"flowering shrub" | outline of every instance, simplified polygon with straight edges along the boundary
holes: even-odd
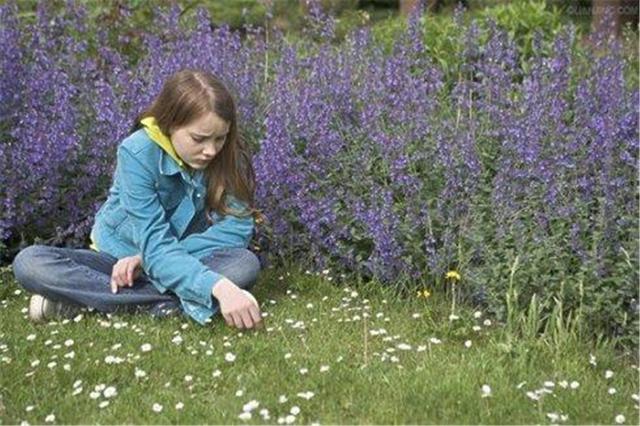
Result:
[[[432,62],[426,52],[419,17],[415,15],[387,53],[364,28],[351,33],[340,46],[333,43],[334,25],[317,7],[311,7],[309,27],[313,37],[292,44],[276,33],[267,41],[257,29],[243,38],[225,27],[211,29],[206,12],[197,12],[195,28],[183,28],[175,8],[156,17],[152,32],[144,34],[145,53],[133,68],[104,34],[97,34],[98,56],[87,54],[85,41],[70,36],[69,28],[82,35],[82,9],[73,6],[57,17],[41,6],[37,24],[21,33],[13,7],[1,8],[3,50],[0,55],[3,77],[0,187],[2,239],[9,245],[38,236],[56,237],[55,241],[84,245],[94,213],[107,192],[117,142],[128,133],[133,118],[158,91],[165,77],[183,67],[202,67],[221,75],[237,95],[242,125],[254,149],[259,202],[270,222],[270,258],[295,257],[319,268],[335,267],[388,283],[442,287],[447,270],[461,271],[461,295],[486,304],[495,312],[504,316],[504,295],[509,281],[519,289],[518,305],[525,307],[534,293],[548,310],[559,297],[567,309],[578,309],[589,324],[616,334],[637,335],[638,234],[635,225],[638,215],[638,87],[625,82],[626,64],[619,45],[599,42],[600,51],[578,48],[574,29],[565,27],[548,47],[539,36],[532,38],[532,57],[521,58],[511,38],[494,23],[459,25],[457,45],[465,47],[451,63],[460,64],[455,74]]]

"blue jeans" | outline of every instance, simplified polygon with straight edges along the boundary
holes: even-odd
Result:
[[[112,269],[118,259],[106,253],[85,249],[76,249],[39,245],[33,245],[20,251],[13,261],[13,271],[16,279],[27,291],[41,295],[51,300],[84,307],[90,307],[100,312],[133,312],[146,311],[155,316],[162,316],[180,309],[180,299],[172,292],[161,293],[156,289],[143,271],[135,281],[132,287],[120,287],[117,294],[112,293],[110,287]],[[201,261],[207,267],[224,276],[243,289],[249,290],[255,285],[260,269],[260,263],[256,255],[248,249],[231,248],[215,251]],[[214,312],[220,311],[217,299],[213,298]]]

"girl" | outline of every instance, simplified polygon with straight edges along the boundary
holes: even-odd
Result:
[[[170,77],[148,110],[141,114],[132,133],[118,147],[116,168],[109,196],[96,215],[91,234],[91,249],[73,249],[34,245],[23,250],[14,258],[13,269],[17,281],[33,294],[28,314],[33,321],[72,316],[82,305],[102,312],[147,311],[156,316],[164,316],[180,310],[202,324],[219,310],[228,325],[240,328],[251,328],[261,325],[261,315],[257,302],[247,290],[255,284],[260,268],[258,257],[247,248],[254,231],[254,223],[262,221],[262,215],[254,207],[255,178],[249,155],[238,134],[234,100],[225,86],[213,75],[202,71],[184,70]]]

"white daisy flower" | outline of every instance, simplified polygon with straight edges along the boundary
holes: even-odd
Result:
[[[538,393],[530,391],[527,391],[526,394],[529,398],[536,401],[540,399],[540,395]]]
[[[491,396],[492,392],[491,387],[488,385],[484,384],[481,389],[482,393],[481,397],[487,397]]]
[[[242,406],[244,407],[242,408],[243,412],[249,412],[255,409],[259,406],[259,402],[256,400],[252,400]]]
[[[314,393],[310,391],[305,391],[307,392],[301,392],[297,394],[297,396],[305,399],[310,400],[314,395]]]
[[[270,418],[269,412],[268,409],[264,408],[260,409],[259,413],[263,418],[265,420],[269,420]]]
[[[615,418],[615,422],[618,424],[622,424],[624,423],[626,419],[624,415],[620,414],[618,414]]]
[[[117,391],[115,387],[111,386],[108,386],[103,392],[104,397],[106,398],[110,398],[117,395]]]
[[[290,410],[290,413],[295,416],[299,414],[301,410],[300,409],[298,406],[292,406]]]
[[[238,415],[238,417],[242,420],[246,420],[244,421],[251,419],[252,415],[251,412],[244,412]]]
[[[471,340],[467,340],[464,342],[464,346],[467,348],[470,348],[472,346],[472,342]]]
[[[148,343],[142,344],[140,348],[142,352],[148,352],[152,350],[152,345]]]
[[[614,374],[613,371],[609,370],[606,370],[605,373],[605,378],[608,379],[612,378]]]
[[[55,416],[54,414],[50,414],[45,417],[45,422],[50,423],[54,422],[55,420]]]
[[[162,405],[158,403],[154,403],[152,406],[152,410],[157,413],[159,413],[163,410],[163,406]]]
[[[175,409],[178,410],[182,410],[184,408],[184,404],[182,402],[178,402],[177,404],[176,402]]]
[[[233,362],[236,358],[236,357],[233,353],[229,352],[228,351],[225,355],[225,360],[229,362]]]
[[[280,403],[284,403],[287,402],[288,399],[287,398],[285,395],[280,395],[278,399],[279,404]]]

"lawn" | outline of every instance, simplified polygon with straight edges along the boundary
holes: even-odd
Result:
[[[376,283],[346,282],[329,271],[311,272],[290,267],[285,270],[265,269],[255,290],[264,315],[264,328],[250,332],[229,328],[220,317],[203,327],[185,317],[157,320],[144,316],[83,314],[71,320],[35,325],[26,320],[29,294],[19,289],[7,267],[0,276],[0,423],[63,424],[167,424],[222,423],[229,424],[457,424],[461,423],[524,424],[638,424],[638,365],[632,355],[614,350],[610,342],[584,343],[570,337],[560,340],[545,336],[520,339],[480,311],[462,307],[456,310],[457,319],[449,319],[451,305],[441,291],[427,297],[404,297]]]

